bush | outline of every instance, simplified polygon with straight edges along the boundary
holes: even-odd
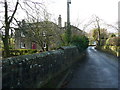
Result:
[[[77,46],[79,50],[79,51],[83,51],[84,50],[88,47],[89,43],[89,41],[87,37],[85,36],[78,36],[74,35],[72,38],[71,43],[72,44]]]
[[[32,54],[37,52],[37,50],[33,49],[16,49],[12,50],[11,48],[10,53],[11,58],[13,56],[25,55]],[[4,50],[2,50],[2,55],[4,58]]]
[[[105,44],[103,49],[106,50],[111,53],[115,55],[120,56],[120,49],[119,51],[120,45],[120,37],[116,37],[112,36],[113,37],[108,38],[106,42],[106,44]]]
[[[107,38],[106,45],[115,46],[120,46],[120,37],[112,37],[108,39]]]

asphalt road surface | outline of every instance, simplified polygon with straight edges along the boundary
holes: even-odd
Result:
[[[97,50],[93,47],[88,47],[87,51],[87,55],[85,60],[82,62],[78,63],[77,68],[74,70],[73,75],[73,76],[69,82],[66,86],[66,88],[118,88],[118,58],[112,55],[101,52]]]

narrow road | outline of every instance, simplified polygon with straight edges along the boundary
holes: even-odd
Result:
[[[85,60],[82,62],[78,63],[77,67],[76,68],[73,73],[73,77],[72,77],[70,82],[66,85],[66,88],[118,88],[118,58],[108,54],[101,52],[97,50],[93,47],[89,47],[87,50],[87,55],[86,60]]]

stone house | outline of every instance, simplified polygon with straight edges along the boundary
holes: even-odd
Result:
[[[15,49],[37,49],[41,50],[41,47],[37,44],[36,39],[35,37],[35,39],[31,39],[31,40],[27,38],[32,38],[33,34],[32,34],[28,36],[27,34],[26,36],[24,31],[26,30],[26,34],[28,32],[30,32],[30,30],[23,27],[28,26],[29,26],[33,28],[34,31],[34,26],[36,26],[36,23],[26,23],[24,20],[20,23],[21,27],[15,29]],[[51,34],[53,35],[49,35],[51,36],[50,39],[51,41],[49,45],[49,48],[53,48],[59,45],[61,41],[59,35],[63,34],[65,32],[66,28],[66,26],[62,27],[62,19],[60,14],[58,20],[58,25],[52,22],[49,22],[48,28],[51,28],[51,26],[54,31],[55,32]],[[73,35],[80,35],[85,34],[80,29],[76,27],[71,25],[72,36]],[[43,22],[39,22],[37,23],[40,29],[41,28],[42,28],[45,22],[45,21]],[[46,31],[43,31],[42,34],[44,38]],[[43,43],[44,47],[45,49],[46,47],[46,42]],[[54,35],[54,36],[52,39],[51,37]],[[22,26],[22,30],[21,28]]]

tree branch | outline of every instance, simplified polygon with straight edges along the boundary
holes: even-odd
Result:
[[[7,1],[5,0],[5,24],[9,23],[8,22],[8,10],[7,12],[8,8]]]
[[[19,0],[17,0],[16,4],[15,9],[8,23],[10,24],[11,23],[14,16],[17,10],[18,4],[19,4]]]

